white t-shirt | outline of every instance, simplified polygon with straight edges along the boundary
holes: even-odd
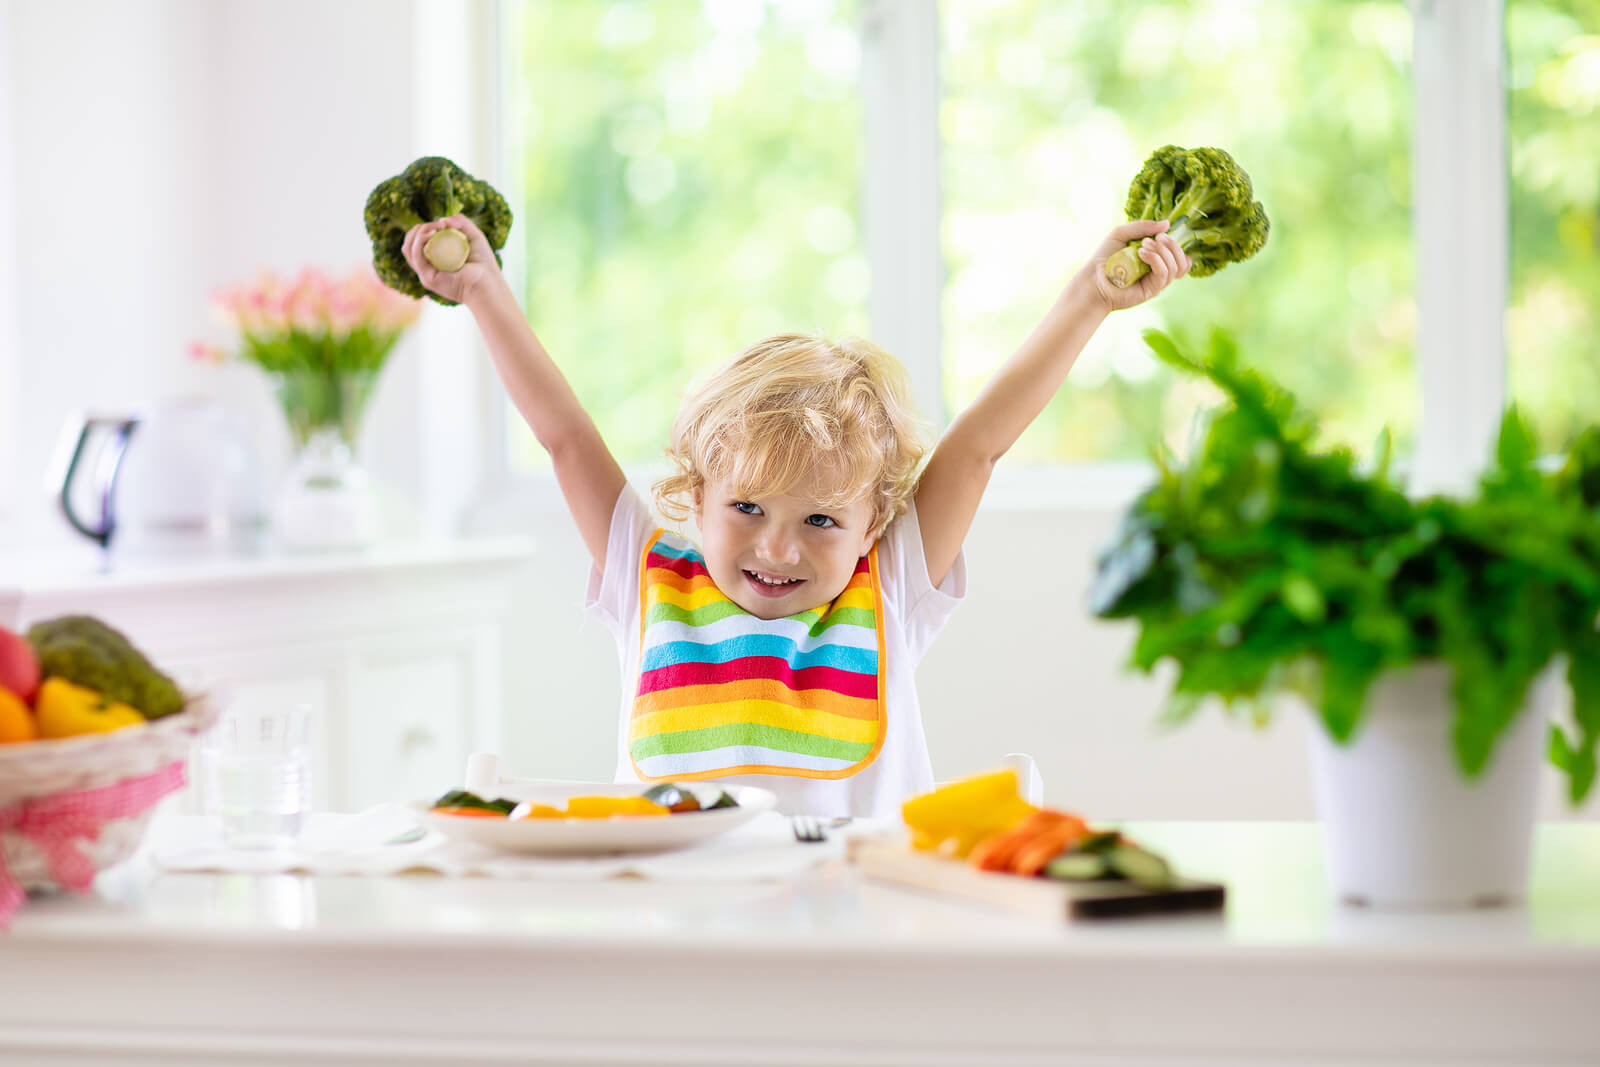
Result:
[[[758,774],[734,775],[716,779],[718,783],[759,786],[776,793],[780,812],[842,816],[897,817],[903,800],[933,788],[933,778],[915,685],[915,668],[966,592],[965,554],[960,554],[943,583],[936,589],[930,581],[914,506],[890,524],[878,542],[878,577],[882,595],[885,656],[885,734],[877,759],[858,773],[844,779],[820,779]],[[585,609],[605,622],[617,641],[623,670],[618,722],[617,782],[639,781],[628,751],[629,726],[638,683],[640,647],[640,559],[658,524],[638,492],[628,484],[619,496],[610,525],[604,571],[591,567]]]

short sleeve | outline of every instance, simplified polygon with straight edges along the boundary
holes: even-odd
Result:
[[[878,542],[878,557],[886,606],[897,613],[902,622],[908,650],[915,659],[920,659],[965,596],[967,580],[964,551],[959,552],[949,572],[936,588],[930,579],[914,502],[906,512],[892,521]]]
[[[657,527],[654,517],[638,492],[631,484],[625,484],[614,507],[608,534],[604,568],[591,564],[584,606],[587,613],[601,619],[614,634],[632,617],[633,601],[637,594],[637,571],[640,554]]]

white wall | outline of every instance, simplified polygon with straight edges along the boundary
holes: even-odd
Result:
[[[16,359],[15,289],[17,284],[14,273],[15,243],[13,220],[14,210],[11,111],[11,6],[0,3],[0,59],[5,65],[0,67],[0,527],[13,512],[20,464],[17,449],[18,434],[3,428],[15,426],[18,410]]]
[[[252,2],[248,0],[12,0],[3,70],[10,95],[9,178],[14,234],[4,251],[17,250],[13,345],[4,362],[26,404],[0,427],[0,456],[15,454],[13,492],[1,545],[37,546],[64,536],[42,481],[64,421],[73,410],[136,411],[175,395],[207,393],[228,402],[263,459],[268,485],[287,460],[287,437],[263,378],[249,367],[196,367],[184,353],[190,340],[226,341],[209,308],[211,291],[267,268],[289,273],[308,263],[348,270],[370,257],[359,210],[371,185],[415,157],[411,4],[371,0]],[[411,427],[418,404],[415,345],[402,341],[374,399],[367,452],[375,475],[401,499],[413,496],[419,463]]]
[[[438,143],[449,127],[418,98],[438,88],[416,62],[421,30],[439,0],[278,0],[272,3],[241,0],[14,0],[0,11],[0,108],[0,191],[0,279],[0,456],[14,494],[0,510],[0,552],[17,552],[69,539],[39,484],[61,422],[74,407],[129,408],[175,392],[204,390],[224,398],[255,442],[269,480],[286,458],[287,442],[262,380],[244,368],[222,373],[186,364],[184,345],[207,328],[209,291],[264,266],[353,265],[368,255],[358,209],[372,183]],[[968,543],[971,594],[918,673],[937,775],[948,777],[984,768],[1010,749],[1030,752],[1042,763],[1050,800],[1100,817],[1301,818],[1311,814],[1300,723],[1286,719],[1263,734],[1213,715],[1168,735],[1156,729],[1160,685],[1120,674],[1130,633],[1090,622],[1082,606],[1095,552],[1112,526],[1109,511],[992,509],[981,512]],[[606,779],[614,763],[618,666],[609,635],[579,609],[587,560],[565,513],[540,512],[537,500],[478,510],[472,529],[531,531],[541,542],[540,566],[513,594],[518,610],[508,636],[506,753],[519,773]],[[399,348],[376,397],[363,451],[376,476],[401,498],[454,506],[461,496],[435,455],[420,455],[418,428],[473,427],[473,389],[439,387],[481,355],[459,343],[421,354],[415,337]],[[430,307],[423,336],[460,337],[462,315]],[[5,418],[7,375],[28,397]],[[1558,780],[1550,773],[1544,809],[1559,815]],[[15,281],[6,285],[5,258],[15,253]]]

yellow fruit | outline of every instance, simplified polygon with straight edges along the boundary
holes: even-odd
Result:
[[[39,735],[38,725],[32,713],[25,702],[21,698],[4,688],[0,688],[0,744],[35,740]]]
[[[44,738],[58,738],[115,730],[145,723],[144,717],[132,706],[111,700],[94,690],[74,684],[58,677],[50,677],[39,688],[35,708],[40,736]]]
[[[1020,797],[1015,772],[1006,770],[960,780],[907,801],[902,805],[902,817],[911,831],[913,848],[965,857],[978,842],[1010,828],[1038,809]]]
[[[519,817],[535,819],[550,818],[565,818],[568,814],[561,809],[546,805],[533,804],[524,812],[520,813]]]
[[[669,809],[639,796],[588,796],[569,798],[566,814],[571,817],[588,818],[603,818],[615,815],[670,815]]]

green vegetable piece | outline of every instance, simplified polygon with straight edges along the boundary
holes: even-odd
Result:
[[[1111,873],[1107,857],[1097,852],[1070,851],[1048,862],[1043,872],[1046,877],[1059,880],[1072,881],[1085,881],[1101,879]]]
[[[717,788],[712,803],[706,804],[704,795],[702,798],[702,810],[710,810],[733,807],[738,807],[737,801],[727,791]]]
[[[1136,846],[1124,844],[1112,848],[1105,855],[1106,862],[1113,872],[1144,888],[1161,889],[1169,888],[1174,880],[1170,866],[1162,857]]]
[[[705,811],[738,806],[733,797],[725,790],[717,786],[698,783],[663,783],[651,788],[643,794],[644,798],[664,807],[675,813]]]
[[[497,798],[493,800],[486,800],[471,792],[463,790],[453,790],[444,794],[430,806],[435,809],[444,808],[463,808],[485,810],[507,815],[516,807],[517,802],[506,798]]]
[[[186,699],[173,679],[157,669],[123,634],[91,616],[73,615],[39,622],[30,627],[26,636],[39,660],[42,677],[59,677],[136,708],[147,719],[156,719],[181,711]]]
[[[1091,833],[1080,840],[1071,851],[1098,854],[1104,854],[1122,842],[1121,833],[1114,831],[1102,831]]]
[[[1250,178],[1229,153],[1219,148],[1205,147],[1188,150],[1171,144],[1154,151],[1130,185],[1125,207],[1129,219],[1169,220],[1169,233],[1192,258],[1191,277],[1208,277],[1228,264],[1250,258],[1264,246],[1271,226],[1263,207],[1254,197]],[[1130,286],[1150,270],[1138,256],[1138,240],[1108,258],[1104,273],[1119,288]]]
[[[364,226],[373,247],[373,265],[382,282],[405,295],[420,298],[425,296],[450,307],[456,303],[427,289],[406,261],[402,251],[405,234],[419,223],[462,213],[480,227],[493,251],[498,264],[514,218],[505,198],[488,183],[473,177],[444,156],[429,156],[416,159],[403,172],[380,183],[369,195],[364,210]]]
[[[699,799],[692,793],[675,783],[663,783],[648,790],[643,794],[644,798],[675,813],[694,812],[701,810]]]

